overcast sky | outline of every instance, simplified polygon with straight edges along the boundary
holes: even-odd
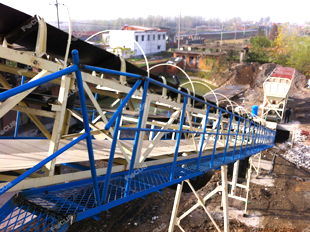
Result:
[[[182,1],[164,0],[136,0],[132,1],[124,0],[112,0],[108,1],[100,0],[58,0],[61,4],[66,3],[69,7],[71,19],[84,19],[88,20],[99,19],[115,19],[119,17],[146,17],[149,15],[176,16],[180,15],[201,16],[207,19],[212,18],[219,18],[223,20],[238,16],[243,20],[252,20],[257,21],[262,17],[270,16],[272,22],[282,23],[286,22],[302,24],[306,21],[310,21],[310,16],[309,12],[310,2],[307,0],[296,0],[292,1],[278,0],[259,0],[255,1],[243,0],[211,0]],[[38,14],[47,21],[56,21],[56,7],[49,4],[55,4],[56,0],[1,0],[2,3],[31,15]],[[67,18],[64,6],[60,6],[60,21],[66,21]]]

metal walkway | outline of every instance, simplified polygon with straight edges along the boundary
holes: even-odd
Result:
[[[126,195],[126,180],[128,176],[128,172],[119,173],[112,175],[109,181],[108,191],[105,199],[102,199],[105,182],[105,176],[99,177],[98,182],[100,197],[105,203],[100,206],[96,203],[93,185],[91,179],[65,184],[38,189],[24,191],[20,193],[8,202],[1,210],[0,218],[1,222],[0,231],[53,231],[58,228],[62,231],[66,229],[74,221],[78,221],[91,216],[95,216],[102,211],[107,210],[121,204],[146,195],[182,181],[198,176],[213,169],[220,168],[222,165],[234,162],[238,159],[242,159],[263,150],[270,148],[272,145],[262,145],[259,147],[242,151],[235,151],[237,159],[234,159],[233,152],[226,153],[226,162],[223,164],[223,153],[214,157],[214,163],[211,169],[211,157],[207,157],[202,159],[197,172],[197,161],[194,161],[178,162],[174,172],[173,181],[170,180],[172,169],[172,164],[150,168],[146,168],[131,177],[131,184],[128,192]]]
[[[252,120],[244,119],[225,110],[212,105],[188,94],[172,88],[150,78],[134,74],[120,72],[79,64],[78,51],[73,51],[74,64],[67,68],[7,91],[0,94],[0,101],[10,98],[44,83],[74,72],[76,77],[85,132],[57,151],[3,187],[1,194],[9,190],[34,173],[39,169],[68,149],[86,138],[92,178],[53,186],[24,190],[15,196],[0,209],[0,231],[56,231],[54,230],[65,231],[72,223],[91,216],[96,217],[100,212],[134,199],[162,189],[166,187],[198,176],[213,169],[217,169],[222,166],[253,155],[273,146],[275,132]],[[85,83],[81,71],[90,70],[105,73],[111,73],[119,75],[123,75],[137,79],[136,83],[131,89],[110,119],[105,125],[104,129],[109,130],[114,124],[114,133],[108,165],[105,175],[97,177],[92,144],[92,135],[89,125],[84,93]],[[159,129],[146,127],[146,121],[147,109],[151,103],[148,93],[148,86],[149,82],[175,92],[183,97],[183,102],[179,108],[179,129],[173,129],[163,128]],[[165,133],[176,133],[175,153],[171,160],[162,164],[154,164],[146,162],[137,162],[144,159],[138,152],[143,141],[142,133],[146,131]],[[118,140],[118,135],[120,130],[135,131],[135,137],[129,169],[123,172],[112,173],[113,161]],[[140,94],[141,102],[137,127],[121,127],[122,110],[137,91],[138,87],[143,84],[143,90]],[[188,98],[200,102],[206,106],[202,120],[202,127],[192,127],[190,131],[184,129],[185,124],[191,125],[191,121],[184,116],[189,109]],[[188,155],[181,161],[179,151],[181,136],[187,134],[188,139],[199,140],[200,142],[195,156]],[[203,153],[206,139],[213,141],[213,151]],[[207,132],[207,123],[213,121],[212,129]],[[211,115],[211,108],[216,109],[216,117]],[[199,111],[197,108],[192,111]],[[225,113],[228,117],[224,118]]]

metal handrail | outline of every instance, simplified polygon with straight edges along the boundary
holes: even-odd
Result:
[[[182,133],[195,133],[201,135],[202,141],[204,141],[204,135],[215,135],[214,145],[211,160],[211,168],[214,164],[217,140],[222,136],[227,136],[226,141],[225,153],[222,160],[225,164],[225,157],[227,150],[230,136],[241,136],[242,140],[239,158],[241,157],[245,136],[247,140],[245,150],[245,154],[247,154],[249,142],[251,138],[249,154],[261,147],[265,144],[269,145],[274,143],[275,132],[252,121],[245,119],[243,135],[239,135],[239,127],[242,117],[198,98],[187,93],[180,91],[151,78],[129,73],[122,72],[85,65],[79,65],[79,60],[78,53],[75,49],[72,53],[74,64],[69,67],[54,73],[4,92],[0,94],[0,102],[15,95],[33,88],[60,77],[74,72],[76,75],[76,79],[78,87],[80,103],[85,131],[85,133],[65,146],[46,158],[30,169],[12,181],[5,191],[1,192],[0,195],[7,191],[43,166],[80,141],[86,138],[88,151],[91,173],[97,205],[106,202],[108,187],[105,188],[100,199],[98,184],[90,131],[87,111],[85,99],[81,69],[94,71],[137,78],[137,81],[108,122],[105,127],[107,131],[116,120],[114,134],[117,135],[120,130],[128,130],[135,131],[135,135],[133,151],[128,173],[129,177],[132,174],[135,167],[135,162],[141,131],[150,131],[173,132],[177,133],[177,140],[175,152],[173,159],[170,179],[171,183],[175,181],[174,172],[178,162],[177,157]],[[144,105],[146,101],[149,82],[184,96],[184,100],[180,120],[179,130],[159,129],[151,128],[142,128],[142,120],[144,112]],[[218,120],[216,133],[206,132],[206,125],[203,129],[203,132],[199,131],[187,131],[183,130],[183,126],[188,97],[208,106],[206,112],[205,125],[207,124],[210,107],[213,107],[219,110]],[[132,128],[120,127],[119,122],[122,111],[125,106],[142,82],[144,82],[144,86],[142,95],[141,104],[137,128]],[[114,153],[116,148],[116,141],[118,136],[114,136],[111,147],[111,152],[106,175],[106,181],[107,187],[109,181],[112,169]],[[226,133],[220,132],[221,117],[224,112],[230,114],[229,126]],[[238,129],[237,133],[230,133],[233,117],[236,116],[239,118],[238,123]],[[197,161],[197,171],[198,173],[200,161],[202,157],[202,145],[200,143],[199,156],[193,160]],[[125,192],[125,197],[130,194],[130,188],[131,178],[128,178],[126,183]],[[246,129],[247,121],[251,121],[249,127]],[[234,147],[234,154],[236,150],[236,141]],[[245,132],[248,128],[248,133]]]
[[[245,137],[247,137],[246,142],[245,155],[248,151],[249,140],[251,142],[249,150],[249,154],[253,153],[256,146],[259,142],[257,138],[261,138],[263,132],[269,131],[270,136],[261,143],[271,143],[270,139],[274,137],[274,132],[266,128],[258,131],[257,129],[262,127],[255,122],[250,121],[247,135],[246,133],[245,135],[247,119],[243,118],[239,115],[235,114],[205,101],[160,82],[148,77],[143,77],[139,75],[125,73],[86,65],[82,67],[86,70],[107,73],[117,75],[130,75],[130,77],[137,78],[138,80],[133,87],[124,100],[115,112],[105,127],[106,130],[110,129],[114,122],[121,114],[123,109],[142,81],[144,81],[143,95],[141,101],[142,110],[139,112],[138,124],[137,128],[117,127],[115,133],[122,130],[128,131],[135,131],[135,135],[134,144],[128,175],[130,177],[134,169],[140,132],[147,132],[145,131],[154,132],[168,132],[177,133],[175,152],[173,158],[172,167],[170,175],[170,181],[174,181],[174,173],[177,163],[177,159],[181,136],[182,133],[193,133],[199,134],[204,138],[204,134],[215,135],[215,138],[210,167],[214,167],[214,163],[217,141],[220,136],[227,136],[224,154],[222,163],[225,163],[226,155],[228,149],[229,137],[232,136],[242,136],[241,150],[239,156],[241,158],[242,151]],[[141,124],[143,120],[144,105],[147,97],[147,88],[150,82],[151,83],[181,95],[184,97],[182,112],[180,118],[179,130],[147,128],[141,128]],[[208,106],[207,116],[211,106],[219,110],[219,113],[216,133],[206,132],[204,127],[204,132],[196,131],[182,131],[187,99],[191,99],[204,104],[204,105]],[[235,134],[230,133],[233,117],[234,116],[238,117],[238,127],[240,124],[240,120],[245,119],[245,127],[243,135]],[[220,132],[220,126],[222,114],[223,112],[230,114],[229,126],[227,129],[227,133]],[[131,178],[128,178],[126,182],[125,193],[126,198],[130,193],[130,188]],[[196,170],[199,170],[199,165],[201,158],[202,149],[200,149],[198,158],[194,159],[197,161],[197,166]],[[111,151],[116,150],[116,143],[112,142]],[[106,202],[106,189],[101,202]],[[111,174],[111,170],[107,170],[106,176]],[[237,144],[235,141],[234,148],[234,155],[235,153]],[[108,166],[114,161],[109,160]],[[113,141],[117,139],[117,137],[113,137]]]

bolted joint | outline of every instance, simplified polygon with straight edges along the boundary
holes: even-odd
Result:
[[[146,76],[140,76],[140,78],[143,82],[144,81],[146,80]]]
[[[85,69],[85,65],[84,64],[80,64],[78,65],[79,69]]]

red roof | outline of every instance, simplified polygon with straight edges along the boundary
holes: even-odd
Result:
[[[286,78],[292,80],[293,78],[295,69],[294,68],[284,67],[279,67],[274,70],[274,71],[271,75],[271,77],[273,77]]]

